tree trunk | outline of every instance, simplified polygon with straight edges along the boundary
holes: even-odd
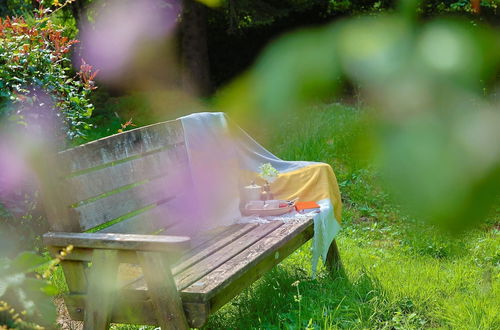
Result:
[[[183,70],[184,70],[183,81],[184,88],[201,96],[206,96],[210,94],[212,90],[210,76],[208,52],[207,41],[207,27],[206,12],[207,8],[203,5],[193,0],[183,0],[183,8],[181,28],[181,51]]]
[[[82,26],[80,25],[85,25],[89,23],[87,18],[86,9],[86,2],[83,0],[79,0],[74,2],[70,5],[70,7],[72,15],[75,20],[77,28],[78,27]]]

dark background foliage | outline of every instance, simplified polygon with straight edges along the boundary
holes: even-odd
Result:
[[[198,87],[198,95],[210,97],[222,87],[251,67],[262,50],[282,34],[305,27],[321,26],[325,23],[359,15],[380,16],[396,11],[400,2],[393,1],[305,0],[225,0],[220,7],[209,8],[193,0],[184,0],[175,37],[178,48],[178,61],[187,70]],[[14,54],[0,48],[0,114],[11,114],[12,101],[21,102],[19,93],[13,94],[17,79],[24,79],[23,84],[40,83],[40,87],[56,90],[52,96],[55,102],[66,107],[60,109],[66,120],[66,145],[74,145],[127,129],[134,126],[129,118],[120,118],[125,106],[132,108],[130,112],[138,115],[133,122],[139,125],[162,119],[147,113],[153,106],[134,96],[134,90],[127,90],[100,84],[97,93],[93,91],[94,85],[86,85],[90,79],[80,81],[67,56],[56,65],[50,61],[51,47],[33,53],[33,61],[43,64],[34,72],[11,66]],[[14,270],[15,256],[19,250],[28,249],[43,253],[39,235],[47,230],[46,222],[33,186],[21,189],[13,195],[3,197],[0,181],[0,249],[11,261],[0,265],[0,275],[30,272],[44,261],[29,255],[29,268]],[[323,78],[324,64],[329,62],[328,53],[303,71],[283,70],[286,66],[275,69],[276,60],[283,54],[307,58],[320,50],[330,50],[322,45],[315,46],[310,40],[323,40],[320,34],[304,32],[291,43],[279,39],[265,55],[275,59],[256,66],[271,76],[283,76],[280,82],[292,81],[287,94],[276,97],[287,110],[288,101],[297,95],[294,83],[309,79],[313,83],[299,97],[310,97],[309,92],[320,90],[319,85],[330,83],[328,75]],[[498,26],[500,22],[497,12],[498,0],[446,0],[429,0],[421,4],[410,14],[425,22],[437,16],[461,16],[470,27],[482,23]],[[377,217],[376,210],[393,211],[392,207],[370,205],[362,183],[364,176],[348,171],[337,163],[339,178],[348,212],[360,213],[351,218],[364,222]],[[56,28],[63,25],[66,42],[78,37],[78,25],[94,21],[99,9],[88,10],[97,0],[77,0],[62,8],[53,18]],[[280,156],[291,159],[317,159],[324,151],[323,140],[329,145],[336,144],[331,149],[338,153],[340,143],[331,137],[331,128],[324,128],[324,136],[319,137],[309,132],[295,143],[298,147],[301,141],[311,140],[298,151],[313,150],[306,158],[304,154],[284,154]],[[0,5],[0,17],[24,17],[28,23],[34,19],[33,12],[40,5],[38,0],[1,0]],[[392,141],[409,141],[409,146],[419,146],[427,131],[423,130],[409,138],[403,134],[393,136]],[[336,95],[349,98],[356,94],[355,82],[347,82]],[[344,155],[319,160],[331,162],[336,159],[347,159],[354,151],[346,143]],[[439,246],[435,248],[426,242],[422,249],[440,257],[445,254]],[[489,186],[498,181],[498,170],[485,180]],[[446,84],[453,89],[456,78],[441,82],[441,87]],[[353,18],[350,22],[361,23],[368,30],[367,20]],[[395,151],[393,164],[400,165],[401,155]],[[488,199],[475,193],[472,205],[479,205],[475,201]],[[446,130],[449,120],[435,121],[442,124],[441,132]],[[498,79],[493,65],[490,69],[495,84]],[[258,81],[266,83],[267,75],[256,75]],[[92,118],[88,119],[94,103],[97,109]],[[357,205],[349,199],[368,202],[363,205]],[[498,188],[485,189],[480,184],[478,190],[488,192]],[[43,75],[55,67],[54,75]],[[87,79],[95,72],[87,68]],[[41,282],[33,286],[39,294]],[[45,53],[45,60],[40,62],[37,58]],[[482,80],[485,96],[489,92]],[[446,173],[451,166],[445,164],[443,168]],[[305,131],[302,123],[296,131]],[[89,130],[91,122],[99,123]],[[432,147],[435,141],[431,138],[428,143]],[[239,101],[244,103],[246,99],[239,96]],[[44,0],[50,6],[54,1]],[[267,88],[275,92],[280,88]],[[314,72],[303,77],[304,72]],[[300,64],[308,61],[292,61]],[[9,204],[9,212],[3,207]],[[426,196],[420,192],[415,196]],[[426,158],[418,156],[417,161]],[[70,94],[75,98],[65,98]]]
[[[206,34],[200,35],[203,40],[192,40],[187,43],[179,42],[181,59],[191,53],[200,54],[197,60],[207,68],[197,75],[208,75],[208,77],[193,77],[202,83],[201,94],[207,95],[213,93],[217,87],[225,84],[248,68],[263,48],[271,41],[283,33],[303,27],[319,25],[334,20],[364,14],[376,15],[395,10],[399,2],[386,0],[344,0],[340,1],[324,0],[224,0],[221,7],[211,8],[195,4],[194,0],[183,0],[185,7],[202,14],[196,23],[206,29]],[[497,11],[498,0],[471,0],[428,0],[419,5],[419,15],[423,20],[442,15],[465,17],[475,22],[486,22],[493,25],[498,25],[500,21]],[[95,0],[78,0],[63,9],[59,17],[76,36],[78,23],[87,21],[94,13],[85,14],[85,11]],[[0,16],[28,15],[38,3],[34,0],[5,0],[0,5]],[[178,36],[182,39],[184,26],[180,25]],[[200,47],[206,47],[206,51],[200,51]],[[168,3],[172,0],[161,0]],[[184,16],[190,14],[185,11]]]

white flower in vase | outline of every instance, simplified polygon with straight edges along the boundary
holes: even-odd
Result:
[[[267,163],[263,164],[259,167],[260,171],[259,176],[263,179],[268,183],[272,183],[273,182],[277,179],[279,175],[279,171],[274,168],[270,163]]]

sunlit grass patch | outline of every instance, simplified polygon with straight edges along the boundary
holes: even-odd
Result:
[[[494,213],[483,227],[455,236],[444,235],[432,226],[418,222],[393,203],[381,184],[374,166],[369,164],[362,153],[363,148],[354,150],[350,147],[358,134],[364,134],[364,127],[356,121],[362,116],[359,110],[338,105],[314,108],[306,120],[290,117],[269,134],[267,147],[281,158],[293,160],[313,160],[326,162],[332,165],[340,185],[344,204],[342,229],[337,239],[344,270],[332,277],[321,265],[317,278],[311,279],[311,243],[306,244],[211,317],[207,325],[207,329],[402,329],[443,328],[488,329],[500,328],[500,315],[498,309],[500,298],[500,234],[498,228],[498,214]],[[150,327],[126,325],[112,325],[116,329],[154,329]]]
[[[500,236],[498,230],[492,229],[492,225],[466,233],[460,237],[443,235],[437,229],[413,220],[392,203],[380,185],[375,170],[363,164],[363,157],[353,157],[347,141],[353,138],[349,128],[360,127],[354,123],[359,116],[358,110],[336,105],[315,110],[307,123],[291,119],[275,134],[271,150],[286,159],[302,159],[329,162],[333,167],[340,185],[344,202],[343,229],[337,239],[346,272],[333,279],[323,269],[315,280],[310,278],[310,244],[303,247],[211,318],[207,328],[264,328],[268,329],[321,328],[355,328],[400,329],[447,328],[490,329],[499,327],[500,317],[497,306],[499,300]],[[300,289],[300,308],[292,282],[297,282]]]

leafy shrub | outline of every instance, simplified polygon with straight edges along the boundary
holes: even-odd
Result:
[[[65,37],[65,28],[54,24],[51,19],[51,15],[54,11],[44,8],[42,4],[35,12],[34,17],[30,18],[17,17],[0,19],[0,119],[5,118],[9,121],[26,126],[40,124],[40,116],[46,117],[47,123],[59,126],[56,133],[65,133],[70,140],[83,135],[90,126],[87,122],[94,108],[89,99],[91,91],[96,88],[93,81],[97,72],[93,71],[92,67],[83,61],[79,72],[73,73],[69,53],[73,45],[79,41]],[[59,134],[62,138],[65,134]]]
[[[27,187],[24,196],[21,191],[19,194],[11,193],[5,193],[1,195],[0,208],[0,231],[3,235],[17,238],[15,241],[9,242],[9,249],[10,253],[5,249],[0,253],[0,257],[20,251],[28,249],[33,250],[41,253],[44,249],[41,239],[41,235],[49,230],[47,220],[41,207],[36,191],[31,191],[34,187]],[[1,250],[5,244],[0,244]],[[1,204],[4,202],[6,205]]]
[[[89,119],[94,107],[90,100],[90,94],[96,88],[94,81],[97,72],[83,60],[78,72],[72,69],[70,55],[71,47],[79,41],[67,37],[66,28],[53,23],[54,14],[75,0],[68,0],[62,4],[58,1],[51,1],[53,7],[45,8],[42,1],[38,1],[40,7],[32,14],[25,17],[14,17],[0,18],[0,123],[10,129],[2,129],[2,133],[20,128],[30,133],[31,136],[47,138],[58,147],[64,146],[66,141],[84,137],[90,126]],[[35,178],[28,178],[29,174],[24,173],[14,189],[10,189],[4,184],[0,184],[0,208],[7,208],[11,216],[5,214],[0,224],[3,230],[15,231],[24,239],[31,239],[45,229],[36,202],[36,188],[33,184]],[[8,169],[25,162],[25,159],[16,159],[18,154],[24,157],[31,151],[19,150],[25,148],[13,138],[8,138],[7,134],[2,134],[2,149],[3,164],[0,182],[14,180]]]
[[[21,15],[27,12],[31,12],[33,9],[33,2],[30,0],[3,0],[1,4],[0,5],[0,16],[16,16]]]

